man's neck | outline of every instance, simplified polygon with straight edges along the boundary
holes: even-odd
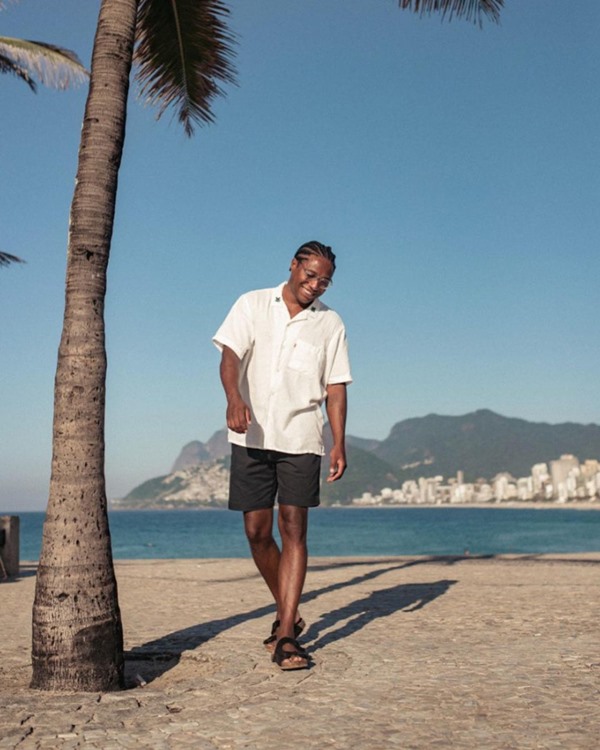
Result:
[[[290,317],[292,318],[310,307],[312,303],[308,303],[304,306],[292,295],[289,289],[288,283],[286,282],[283,287],[282,292],[282,296],[288,310]]]

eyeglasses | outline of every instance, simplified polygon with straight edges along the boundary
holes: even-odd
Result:
[[[328,277],[319,277],[314,271],[308,270],[304,267],[304,261],[300,260],[299,262],[302,266],[304,275],[309,282],[317,281],[318,289],[325,290],[330,287],[333,283],[333,279]]]

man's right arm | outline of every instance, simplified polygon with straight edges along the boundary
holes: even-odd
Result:
[[[239,433],[245,433],[251,421],[251,413],[249,408],[243,400],[239,391],[239,382],[240,360],[233,350],[226,346],[223,346],[220,368],[220,375],[227,401],[227,409],[226,413],[227,425],[233,431]]]

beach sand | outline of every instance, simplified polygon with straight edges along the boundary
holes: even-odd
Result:
[[[35,565],[23,566],[21,579],[0,584],[0,748],[73,748],[100,749],[189,747],[204,750],[308,748],[369,748],[503,750],[567,748],[596,750],[600,743],[600,553],[450,558],[361,558],[311,559],[301,611],[309,626],[301,638],[313,657],[310,670],[283,672],[273,664],[261,641],[269,634],[273,614],[266,589],[249,560],[123,561],[116,564],[125,636],[129,690],[108,694],[51,694],[29,690],[31,619]],[[148,684],[136,686],[137,674]]]

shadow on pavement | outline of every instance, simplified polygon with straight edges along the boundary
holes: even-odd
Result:
[[[412,584],[403,584],[371,593],[368,597],[351,602],[343,608],[329,613],[316,624],[312,625],[307,634],[308,641],[316,638],[320,632],[353,615],[357,615],[351,622],[319,639],[313,646],[317,649],[359,630],[374,619],[389,615],[399,610],[412,611],[422,608],[435,598],[444,594],[455,581],[442,580],[434,583]],[[261,618],[273,612],[273,605],[268,605],[227,617],[213,620],[169,633],[157,639],[143,644],[125,653],[127,673],[135,672],[135,663],[144,662],[145,682],[150,682],[177,665],[183,652],[195,649],[223,632],[240,624]],[[421,564],[436,563],[454,564],[465,558],[423,558],[399,562],[398,559],[361,561],[354,564],[336,561],[330,564],[310,565],[309,570],[323,570],[356,565],[384,565],[361,575],[320,588],[306,591],[303,596],[303,602],[311,601],[327,593],[367,582],[388,573]]]
[[[457,580],[441,580],[433,583],[400,584],[387,589],[377,590],[362,599],[353,601],[338,609],[327,613],[317,622],[313,623],[306,634],[306,640],[313,641],[310,652],[319,650],[353,634],[375,619],[388,616],[398,611],[413,612],[422,608],[438,597],[444,595]],[[347,620],[344,624],[318,638],[320,633],[336,627],[340,623]]]

